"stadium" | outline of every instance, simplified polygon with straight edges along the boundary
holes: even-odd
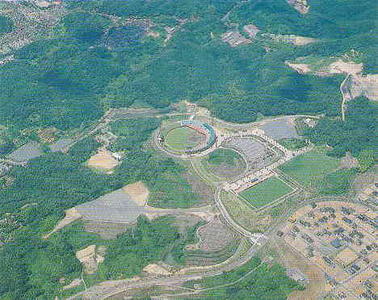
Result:
[[[215,131],[209,124],[201,122],[197,120],[185,120],[177,122],[168,124],[160,131],[159,140],[161,144],[167,151],[180,154],[195,154],[206,150],[213,146],[216,141],[216,135]]]

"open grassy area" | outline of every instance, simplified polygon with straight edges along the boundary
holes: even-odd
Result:
[[[321,194],[328,195],[341,195],[346,193],[350,190],[351,183],[355,177],[357,172],[356,169],[341,169],[326,175],[324,179],[320,182],[320,186],[319,191]]]
[[[328,174],[335,170],[339,164],[339,159],[332,157],[326,156],[326,154],[319,150],[315,150],[297,157],[290,161],[280,167],[281,170],[294,179],[305,186],[313,188],[317,186],[322,179]]]
[[[226,149],[220,148],[216,150],[209,154],[208,163],[212,165],[217,165],[225,164],[233,166],[236,166],[241,159],[242,161],[242,157],[236,152],[230,149]]]
[[[282,196],[288,193],[293,189],[289,186],[279,179],[274,177],[272,177],[240,193],[240,195],[255,207],[259,208],[264,206],[272,202]]]
[[[295,150],[300,149],[308,145],[304,139],[290,138],[286,139],[286,138],[278,141],[281,145],[290,150]]]
[[[241,174],[246,168],[246,164],[243,158],[240,154],[233,150],[229,149],[219,148],[209,154],[203,162],[204,167],[211,173],[218,177],[223,178],[233,178]]]
[[[166,136],[165,139],[165,144],[170,148],[173,150],[178,151],[184,151],[188,149],[192,148],[198,145],[201,141],[205,139],[205,137],[194,130],[187,127],[179,127],[181,128],[176,128],[169,131]]]

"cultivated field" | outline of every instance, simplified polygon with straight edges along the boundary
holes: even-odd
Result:
[[[299,156],[293,159],[280,167],[282,171],[297,181],[305,186],[310,187],[315,187],[324,176],[335,170],[339,165],[339,159],[330,157],[318,150],[315,150]]]
[[[259,184],[241,192],[239,195],[250,203],[253,207],[259,208],[264,206],[272,202],[290,192],[293,189],[281,180],[275,177],[271,177]]]
[[[200,134],[196,131],[187,127],[181,127],[170,130],[167,134],[165,138],[165,144],[173,150],[178,151],[184,151],[195,147],[205,140],[205,136]]]

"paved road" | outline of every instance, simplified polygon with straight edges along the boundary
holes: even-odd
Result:
[[[199,274],[190,274],[174,275],[162,278],[142,278],[138,280],[129,280],[107,281],[95,286],[90,287],[85,291],[79,293],[67,299],[72,300],[87,299],[94,300],[107,299],[131,289],[135,289],[148,288],[156,286],[178,286],[188,281],[194,280],[198,280],[204,277],[209,277],[219,275],[225,272],[230,271],[248,262],[265,243],[268,240],[263,240],[259,243],[257,243],[251,247],[245,255],[226,265],[215,270],[203,271]]]
[[[92,299],[90,300],[105,299],[120,294],[130,289],[143,288],[150,288],[158,285],[163,286],[179,286],[188,281],[193,280],[200,279],[204,277],[214,276],[226,271],[232,270],[242,265],[251,259],[261,247],[265,245],[269,239],[273,237],[285,219],[289,216],[289,211],[279,217],[282,222],[277,222],[275,226],[271,226],[265,235],[257,235],[250,232],[235,222],[231,217],[222,202],[220,194],[221,194],[222,188],[221,183],[213,183],[212,185],[216,187],[215,197],[214,198],[216,206],[222,215],[227,225],[240,234],[253,242],[253,246],[248,251],[245,255],[235,254],[235,260],[230,259],[230,263],[225,264],[220,267],[206,271],[201,270],[199,273],[193,274],[174,274],[174,275],[162,278],[153,278],[133,280],[108,281],[92,287],[68,299]],[[170,155],[160,144],[157,138],[159,132],[155,132],[153,139],[156,147],[160,150]],[[249,127],[252,124],[245,124]],[[96,130],[96,126],[92,131]]]
[[[351,78],[352,74],[348,73],[346,77],[340,85],[340,91],[342,95],[342,102],[341,107],[342,121],[345,121],[346,103],[347,101],[346,96],[345,96],[348,91],[347,88],[348,80]]]

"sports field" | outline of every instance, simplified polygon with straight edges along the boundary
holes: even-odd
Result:
[[[233,150],[229,149],[219,148],[209,154],[209,155],[204,162],[204,164],[209,171],[217,176],[225,178],[232,178],[241,174],[246,168],[246,164],[243,158],[240,154]]]
[[[193,148],[203,141],[205,140],[205,136],[192,129],[188,127],[181,127],[170,130],[165,137],[165,144],[171,149],[177,151],[184,151]]]
[[[253,207],[259,208],[264,206],[272,202],[290,192],[293,189],[285,183],[276,177],[272,177],[248,189],[241,192],[240,195],[242,197],[250,203]]]
[[[339,159],[327,156],[324,152],[315,150],[299,156],[293,159],[280,167],[281,170],[294,179],[305,186],[310,187],[314,187],[328,174],[335,170],[339,165]]]

